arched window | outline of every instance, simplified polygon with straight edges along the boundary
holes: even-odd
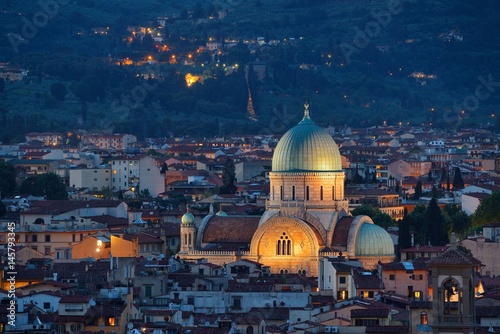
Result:
[[[321,186],[320,189],[320,201],[323,201],[323,186]]]
[[[332,186],[332,200],[335,200],[335,186]]]
[[[191,245],[191,242],[192,236],[190,232],[188,235],[188,245]]]
[[[280,186],[280,199],[282,202],[283,198],[283,186]]]
[[[459,284],[454,278],[450,278],[443,282],[441,290],[442,290],[442,301],[441,301],[444,305],[444,314],[450,314],[452,308],[454,304],[458,302],[458,306],[460,310],[462,299],[461,301],[462,292]]]
[[[275,190],[273,185],[272,190],[272,199],[274,202],[275,198]]]
[[[306,196],[305,196],[307,201],[309,201],[309,186],[306,186]]]
[[[420,324],[425,325],[429,324],[428,323],[428,316],[427,312],[423,311],[420,314]]]
[[[292,186],[292,200],[295,201],[295,186]]]
[[[283,233],[277,241],[276,246],[276,255],[292,255],[291,252],[292,247],[290,238],[288,236],[285,231]]]
[[[187,240],[187,234],[184,234],[184,243],[186,246],[188,241]]]
[[[248,326],[246,330],[246,334],[253,334],[253,328],[252,326]]]

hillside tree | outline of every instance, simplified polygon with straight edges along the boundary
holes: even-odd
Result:
[[[59,82],[55,82],[50,85],[50,92],[52,96],[53,97],[58,101],[64,101],[67,93],[68,92],[65,85]]]
[[[10,164],[4,163],[0,163],[0,199],[7,197],[13,194],[15,190],[16,186],[16,172],[14,166]]]

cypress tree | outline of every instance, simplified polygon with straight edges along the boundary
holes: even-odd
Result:
[[[456,167],[454,170],[453,188],[456,189],[463,189],[464,187],[464,183],[463,179],[461,175],[461,172],[459,167]]]
[[[418,200],[421,197],[422,193],[422,184],[420,180],[419,180],[416,185],[415,190],[414,196],[413,197]]]

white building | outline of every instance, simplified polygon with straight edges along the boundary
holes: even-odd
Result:
[[[94,168],[90,169],[69,169],[69,186],[76,188],[89,188],[95,190],[99,190],[105,187],[111,187],[111,168]]]
[[[164,175],[160,173],[160,169],[155,163],[155,158],[145,155],[143,156],[135,156],[131,157],[125,156],[113,159],[111,163],[112,173],[111,184],[115,191],[124,190],[140,191],[147,190],[154,197],[165,191],[165,179]]]

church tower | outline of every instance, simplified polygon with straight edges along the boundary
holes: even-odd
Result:
[[[454,233],[450,238],[451,247],[442,254],[432,259],[427,262],[432,273],[433,302],[432,309],[432,320],[429,322],[434,334],[441,333],[474,333],[476,324],[475,321],[475,286],[474,279],[476,271],[482,264],[479,260],[457,249],[457,238]]]
[[[194,246],[196,238],[196,232],[197,228],[196,228],[194,215],[190,211],[189,205],[187,208],[187,212],[182,216],[181,221],[180,234],[181,238],[181,242],[180,253],[187,253],[191,250],[194,250]]]

